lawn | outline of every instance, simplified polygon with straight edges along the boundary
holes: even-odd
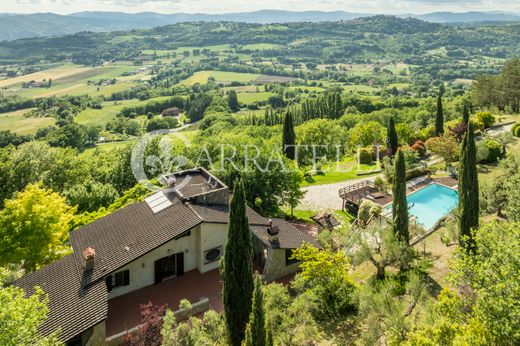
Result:
[[[378,174],[376,170],[376,165],[369,166],[369,165],[358,165],[355,158],[349,157],[339,162],[338,167],[334,164],[328,165],[321,169],[325,172],[322,174],[317,174],[310,177],[306,177],[301,186],[303,187],[317,185],[331,184],[354,179],[360,179]],[[360,176],[356,173],[361,172],[369,172],[373,170],[373,173]]]
[[[218,71],[198,71],[188,78],[180,83],[184,85],[192,85],[196,83],[204,84],[207,83],[208,78],[213,77],[218,82],[225,83],[229,83],[234,81],[239,82],[245,83],[254,81],[260,76],[257,74],[241,73]]]
[[[13,112],[0,114],[0,130],[9,130],[16,133],[21,134],[33,134],[40,128],[48,126],[54,125],[55,119],[50,117],[44,118],[36,118],[32,117],[28,118],[23,115],[31,109],[26,109]]]

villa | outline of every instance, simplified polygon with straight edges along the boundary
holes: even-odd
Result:
[[[203,298],[209,301],[209,308],[221,310],[221,282],[218,268],[227,240],[230,190],[226,185],[202,168],[198,168],[162,176],[166,187],[148,197],[142,202],[129,205],[70,233],[70,240],[73,252],[57,261],[17,280],[14,284],[25,289],[27,294],[33,294],[35,285],[41,287],[49,296],[49,316],[38,331],[43,335],[48,335],[58,329],[60,339],[68,345],[103,345],[115,335],[120,335],[140,323],[139,305],[151,302],[155,304],[166,304],[174,310],[181,299],[186,298],[195,301]],[[286,221],[277,219],[268,220],[248,207],[247,212],[253,239],[254,259],[253,267],[268,281],[279,279],[297,271],[300,264],[292,260],[292,251],[305,243],[317,245],[312,237]]]

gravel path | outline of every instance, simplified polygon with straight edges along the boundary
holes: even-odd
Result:
[[[376,175],[371,177],[368,177],[331,184],[310,186],[302,188],[301,190],[306,192],[297,209],[304,210],[322,211],[331,210],[341,210],[342,206],[342,200],[338,194],[340,189],[360,182],[366,180],[375,181]]]

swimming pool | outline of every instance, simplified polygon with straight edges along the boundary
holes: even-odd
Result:
[[[409,208],[409,214],[415,216],[418,222],[427,229],[429,229],[435,225],[440,219],[444,217],[456,208],[458,203],[458,193],[453,189],[434,183],[422,189],[407,196],[407,200]],[[392,203],[384,208],[384,211],[391,213]]]

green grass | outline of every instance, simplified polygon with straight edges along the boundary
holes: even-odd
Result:
[[[313,92],[321,92],[325,90],[324,88],[316,86],[292,86],[287,89],[292,90],[296,90],[300,89],[304,91]]]
[[[142,73],[132,76],[121,77],[123,73],[137,70],[138,67],[127,64],[123,64],[119,63],[95,68],[79,67],[73,65],[40,72],[30,75],[24,76],[23,81],[34,80],[41,81],[45,78],[51,78],[53,81],[51,88],[36,88],[22,89],[20,83],[16,84],[11,84],[3,93],[6,95],[17,95],[29,98],[37,98],[53,96],[89,94],[91,96],[106,96],[112,93],[128,89],[137,84],[137,80],[148,78],[148,73]],[[96,81],[104,79],[116,79],[117,81],[115,85],[99,86],[87,83],[89,80]],[[6,83],[9,81],[1,81]],[[54,71],[54,74],[50,74]]]
[[[94,156],[110,152],[126,145],[130,143],[132,143],[132,141],[119,141],[117,142],[110,142],[98,144],[95,147],[86,149],[85,151],[81,153],[81,155],[86,156]]]
[[[160,97],[154,98],[147,100],[142,101],[137,99],[118,101],[114,102],[114,101],[105,102],[102,104],[103,108],[98,110],[99,109],[92,109],[88,108],[81,112],[76,116],[76,122],[81,124],[96,125],[104,125],[114,119],[116,116],[123,108],[128,107],[146,104],[147,102],[154,101],[163,100],[168,98],[168,96],[162,96]]]
[[[283,45],[268,43],[259,43],[255,44],[248,44],[243,46],[242,49],[253,50],[263,50],[278,49],[283,48]]]
[[[217,82],[228,83],[235,81],[244,83],[249,82],[256,80],[259,76],[258,74],[240,73],[231,72],[215,71],[198,71],[188,78],[180,83],[184,85],[192,85],[196,83],[205,84],[209,77],[214,77]]]
[[[310,177],[306,177],[306,179],[301,186],[303,187],[317,185],[331,184],[349,180],[358,179],[375,175],[376,173],[369,174],[361,176],[357,175],[358,172],[367,172],[376,170],[376,166],[362,165],[358,166],[355,158],[349,157],[338,163],[338,168],[335,164],[327,165],[321,169],[325,172],[322,174],[317,174]]]
[[[256,93],[239,93],[237,94],[239,102],[244,104],[248,104],[256,102],[267,101],[270,97],[274,95],[274,93],[268,92],[260,92]]]
[[[347,85],[342,87],[344,88],[345,92],[350,93],[350,92],[355,93],[359,92],[362,93],[371,93],[379,90],[378,88],[367,85]]]
[[[26,109],[13,112],[0,114],[0,130],[9,130],[16,133],[21,134],[33,134],[40,128],[49,126],[54,125],[55,119],[51,117],[43,118],[36,118],[32,117],[28,118],[23,115],[29,111],[29,109]]]

